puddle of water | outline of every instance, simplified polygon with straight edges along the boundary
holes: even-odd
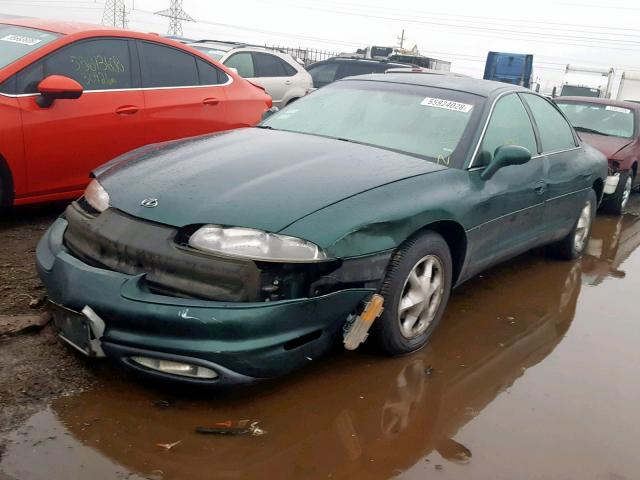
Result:
[[[0,465],[0,472],[17,479],[90,478],[94,480],[119,478],[184,479],[237,478],[423,478],[526,479],[530,478],[637,479],[640,463],[636,450],[640,435],[639,333],[636,302],[640,273],[640,218],[629,215],[622,218],[598,217],[587,257],[578,262],[552,262],[537,254],[527,255],[481,276],[456,291],[440,329],[426,349],[406,357],[390,359],[359,352],[339,352],[284,380],[238,391],[191,394],[136,385],[130,377],[106,382],[91,391],[58,400],[10,435],[10,443]],[[198,435],[194,428],[244,418],[259,419],[267,435],[228,437]],[[181,442],[168,452],[155,444]],[[168,400],[168,406],[156,405],[157,400]]]

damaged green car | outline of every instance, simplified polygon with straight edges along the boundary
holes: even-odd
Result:
[[[425,346],[443,315],[452,288],[491,265],[543,244],[558,257],[570,259],[583,253],[608,170],[604,156],[581,141],[560,111],[543,97],[516,86],[452,76],[415,73],[392,73],[346,79],[321,89],[274,114],[255,127],[144,147],[118,158],[93,172],[94,179],[81,199],[73,202],[42,238],[37,249],[38,271],[55,306],[54,318],[64,340],[87,355],[109,357],[147,375],[213,385],[241,383],[280,376],[319,357],[358,326],[362,342],[373,319],[368,340],[388,354],[403,354]],[[374,294],[378,299],[376,313],[365,309]]]

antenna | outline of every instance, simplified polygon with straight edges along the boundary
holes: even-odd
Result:
[[[169,34],[179,36],[183,35],[182,22],[183,21],[195,22],[195,19],[188,14],[183,9],[183,0],[171,0],[169,9],[167,9],[154,13],[158,15],[168,17],[170,20],[168,31]]]
[[[128,12],[124,3],[124,0],[106,0],[104,7],[102,20],[102,24],[106,26],[112,26],[116,27],[127,28],[128,24]]]

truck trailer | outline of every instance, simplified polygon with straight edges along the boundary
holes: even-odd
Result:
[[[490,51],[487,57],[483,78],[487,80],[491,80],[523,86],[527,88],[531,88],[531,81],[533,65],[533,55]]]

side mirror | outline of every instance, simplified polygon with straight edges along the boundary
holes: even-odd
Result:
[[[268,118],[275,113],[279,111],[279,108],[277,107],[271,107],[264,112],[262,116],[262,121],[266,120]]]
[[[37,88],[40,94],[36,101],[39,106],[43,108],[49,108],[56,99],[78,99],[83,93],[83,87],[76,81],[68,77],[59,75],[50,75],[42,80],[39,84]]]
[[[527,163],[531,158],[531,152],[527,149],[525,147],[513,145],[504,145],[497,148],[494,153],[493,158],[481,174],[481,178],[484,180],[488,180],[501,168],[512,165],[521,165]]]

